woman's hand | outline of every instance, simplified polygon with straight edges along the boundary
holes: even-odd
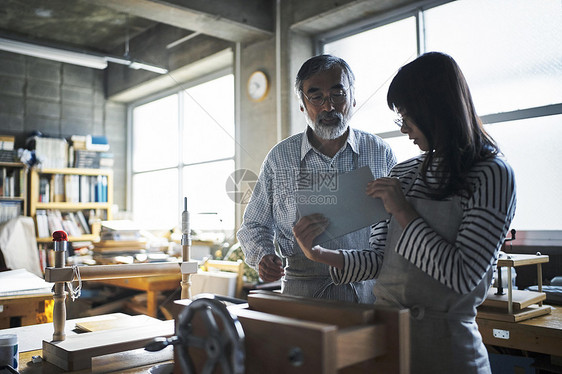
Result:
[[[403,228],[407,226],[411,221],[420,216],[406,199],[402,191],[400,183],[397,178],[384,177],[375,180],[368,183],[366,190],[367,195],[376,198],[380,198],[382,201],[386,211],[394,217]]]
[[[313,242],[316,237],[325,231],[329,223],[329,220],[320,214],[315,214],[303,217],[293,226],[293,233],[298,243],[306,257],[310,260],[323,263],[341,269],[343,268],[343,255],[337,250],[326,249],[318,245],[313,247]]]

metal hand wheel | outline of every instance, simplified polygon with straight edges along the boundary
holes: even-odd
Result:
[[[244,363],[245,355],[244,342],[245,334],[237,317],[229,312],[224,303],[215,298],[207,297],[196,299],[183,309],[178,318],[177,336],[169,338],[157,338],[144,348],[149,351],[158,351],[169,345],[181,345],[177,356],[182,373],[196,374],[194,363],[190,353],[194,348],[203,352],[207,358],[201,370],[201,374],[212,374],[217,367],[221,368],[223,374],[241,374],[245,372]],[[201,323],[197,326],[193,323]]]

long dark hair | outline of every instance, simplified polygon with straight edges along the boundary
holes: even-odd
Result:
[[[496,143],[485,131],[481,121],[476,112],[466,80],[459,67],[452,57],[438,52],[430,52],[420,56],[400,69],[390,85],[387,97],[387,105],[393,110],[397,109],[413,121],[428,140],[429,150],[422,166],[422,176],[427,183],[427,172],[429,168],[441,177],[434,191],[435,197],[444,197],[464,191],[471,193],[471,187],[466,183],[467,175],[475,163],[494,156],[500,152]]]

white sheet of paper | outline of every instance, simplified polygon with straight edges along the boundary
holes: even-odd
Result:
[[[327,185],[312,188],[312,190],[297,191],[297,208],[300,218],[311,214],[320,213],[329,219],[330,223],[325,232],[316,239],[314,243],[319,244],[371,225],[378,222],[389,218],[391,216],[385,211],[382,201],[366,195],[365,190],[368,183],[374,179],[371,170],[367,165],[349,172],[337,175],[336,179]]]
[[[50,283],[25,269],[17,269],[8,271],[0,272],[0,296],[14,296],[28,294],[33,294],[50,293],[54,283]]]

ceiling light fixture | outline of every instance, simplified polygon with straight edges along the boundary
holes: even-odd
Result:
[[[104,56],[99,56],[49,47],[32,44],[23,42],[0,38],[0,50],[41,58],[73,64],[98,69],[104,69],[108,66]]]
[[[133,69],[140,69],[149,71],[160,74],[166,74],[168,70],[161,67],[129,59],[116,57],[90,54],[44,46],[18,41],[2,38],[0,38],[0,50],[61,62],[102,70],[107,68],[109,62],[116,63],[128,66]]]
[[[141,69],[149,71],[160,74],[164,74],[168,73],[168,70],[164,68],[129,59],[116,57],[106,56],[105,59],[108,62],[129,66],[127,67],[137,70]]]

